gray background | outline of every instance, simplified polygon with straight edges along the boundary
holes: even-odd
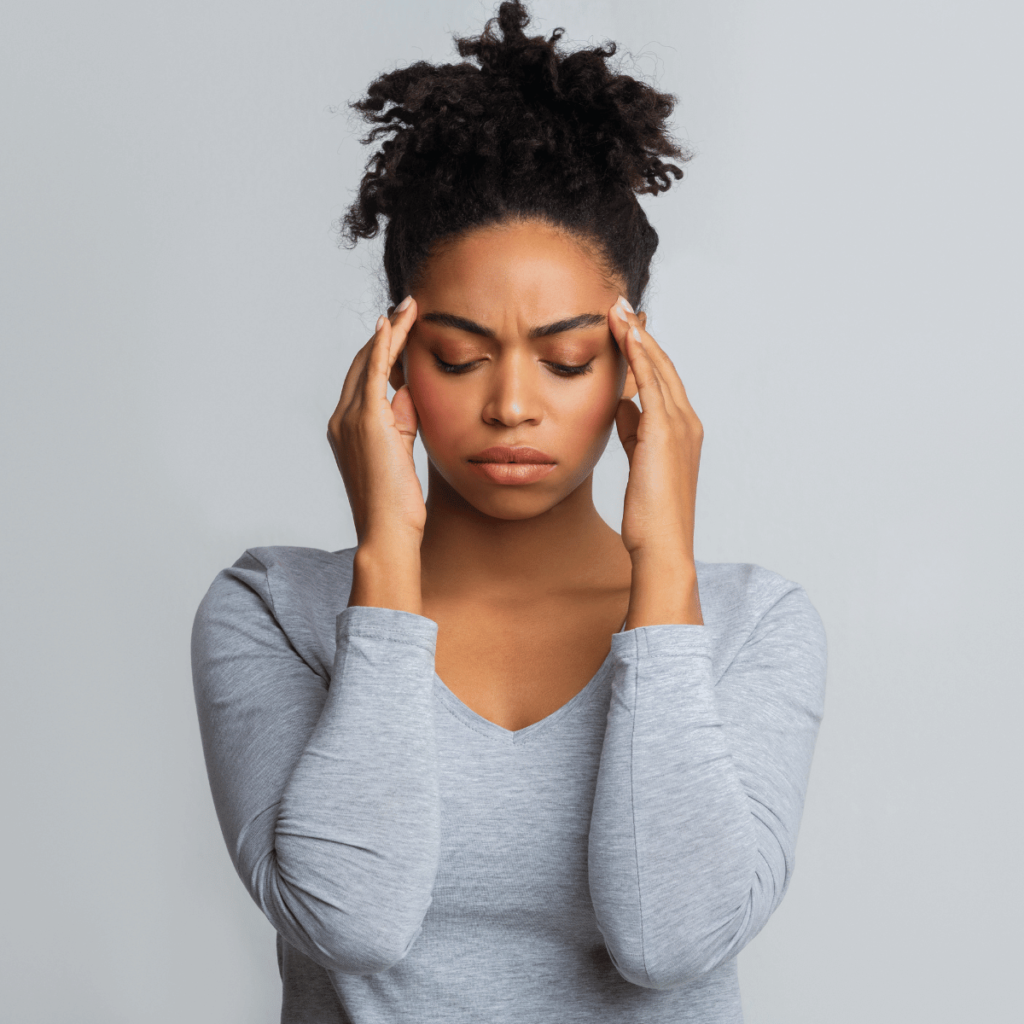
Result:
[[[4,916],[0,1005],[11,1022],[273,1022],[279,1011],[273,934],[234,875],[211,807],[192,700],[187,638],[196,606],[217,571],[257,544],[339,548],[355,542],[345,495],[323,434],[347,368],[381,306],[372,250],[339,251],[331,225],[344,211],[365,158],[345,114],[331,114],[385,68],[419,59],[451,59],[450,31],[477,31],[490,6],[475,0],[373,3],[35,1],[4,5],[0,38],[2,236],[3,644]],[[678,130],[699,151],[682,185],[649,206],[663,240],[649,304],[652,331],[673,357],[706,429],[698,510],[698,558],[760,563],[804,584],[825,620],[830,644],[829,695],[790,895],[740,961],[749,1024],[1006,1021],[1019,1009],[1020,826],[1021,498],[1022,243],[1019,7],[983,1],[536,2],[541,29],[565,23],[574,41],[616,39],[636,58],[631,66],[679,96]],[[626,460],[614,439],[599,470],[601,512],[618,528]]]

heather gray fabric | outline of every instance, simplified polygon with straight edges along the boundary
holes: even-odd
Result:
[[[755,565],[696,563],[705,626],[657,625],[616,633],[602,667],[582,691],[548,718],[513,733],[466,707],[434,673],[435,622],[404,611],[347,606],[354,552],[268,546],[249,550],[216,577],[197,611],[191,643],[195,692],[213,797],[229,852],[246,888],[277,930],[285,1024],[641,1023],[654,1024],[733,1024],[742,1020],[734,957],[764,924],[786,891],[824,693],[827,646],[821,620],[801,587]]]

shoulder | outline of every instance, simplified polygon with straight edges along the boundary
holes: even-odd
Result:
[[[310,605],[325,602],[334,604],[340,592],[344,594],[343,608],[351,586],[352,564],[355,548],[343,549],[333,552],[312,548],[289,546],[264,546],[248,548],[230,567],[222,569],[214,579],[204,599],[205,603],[246,588],[257,595],[270,609],[285,611],[290,604]]]
[[[824,661],[826,648],[825,629],[820,616],[803,586],[778,573],[752,563],[714,563],[697,561],[698,586],[704,620],[712,641],[713,659],[721,674],[744,646],[761,643],[770,636],[774,642],[803,647]]]
[[[696,560],[696,565],[701,605],[707,615],[719,621],[754,622],[786,595],[803,590],[800,584],[770,570],[752,563],[713,563]]]
[[[230,566],[219,571],[199,605],[193,627],[193,646],[237,641],[292,648],[320,674],[326,673],[333,660],[336,617],[347,605],[351,584],[354,547],[335,551],[293,546],[263,546],[249,548]]]
[[[346,602],[351,583],[353,558],[356,551],[355,547],[332,552],[314,548],[291,546],[261,546],[247,549],[226,573],[236,575],[240,573],[253,572],[265,579],[275,598],[280,600],[317,601],[325,599],[330,602],[344,589]]]

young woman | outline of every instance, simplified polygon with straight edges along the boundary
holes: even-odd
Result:
[[[460,65],[417,64],[380,77],[359,106],[381,140],[345,224],[352,238],[371,236],[386,221],[384,263],[394,307],[353,361],[328,431],[353,511],[359,546],[335,552],[286,547],[252,548],[216,578],[198,610],[192,641],[196,695],[213,796],[231,857],[247,889],[277,930],[285,1022],[489,1022],[719,1023],[742,1020],[734,958],[779,905],[791,876],[798,826],[823,699],[826,645],[820,619],[800,586],[754,565],[694,561],[694,507],[702,430],[674,365],[649,332],[641,303],[657,238],[635,196],[665,189],[680,172],[661,158],[684,156],[665,132],[672,99],[608,67],[615,47],[563,53],[554,37],[528,37],[523,6],[506,2],[479,38],[459,40]],[[592,473],[614,425],[631,463],[620,534],[604,523],[592,504]],[[425,502],[411,456],[417,434],[430,458]]]

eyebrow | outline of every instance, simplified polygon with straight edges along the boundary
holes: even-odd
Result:
[[[586,327],[595,326],[606,323],[607,319],[606,314],[596,313],[586,313],[530,329],[528,337],[535,338],[544,337]],[[489,338],[496,336],[494,331],[469,319],[448,313],[440,312],[430,312],[423,315],[421,319]]]

